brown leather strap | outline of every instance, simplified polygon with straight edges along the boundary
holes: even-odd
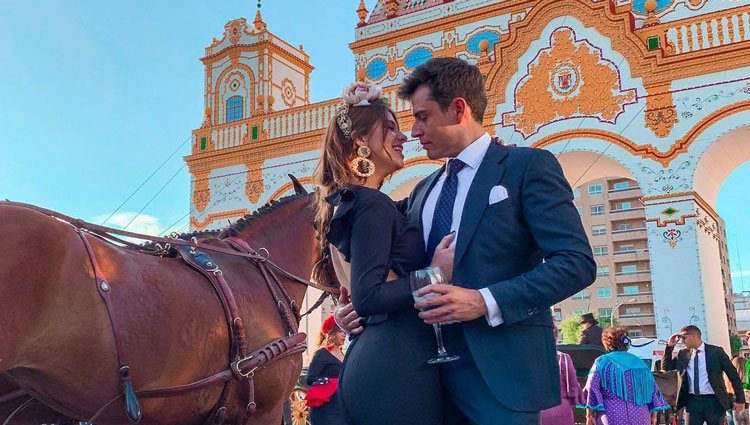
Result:
[[[15,390],[15,391],[8,393],[4,395],[0,395],[0,404],[12,400],[27,394],[22,390]]]
[[[91,246],[84,233],[80,229],[77,233],[82,241],[92,266],[94,274],[97,291],[103,300],[108,314],[112,330],[118,364],[118,369],[126,365],[122,352],[122,347],[119,335],[117,331],[116,319],[113,312],[114,310],[110,297],[111,285],[107,280],[98,264],[96,257]]]
[[[306,337],[303,332],[275,340],[249,354],[246,358],[234,362],[231,368],[195,382],[177,386],[136,391],[139,396],[147,398],[160,398],[183,394],[187,392],[198,390],[217,383],[229,381],[237,376],[254,375],[260,369],[282,358],[305,351],[307,347],[305,343]]]

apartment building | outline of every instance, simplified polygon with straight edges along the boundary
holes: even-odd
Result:
[[[641,202],[642,192],[635,181],[621,178],[607,178],[586,183],[574,190],[575,202],[591,244],[597,265],[597,275],[595,283],[585,290],[552,307],[557,321],[576,313],[592,312],[605,324],[612,319],[616,323],[627,328],[632,337],[656,337],[656,327],[644,206]]]

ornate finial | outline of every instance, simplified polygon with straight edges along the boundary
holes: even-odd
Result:
[[[257,31],[264,31],[268,28],[263,20],[261,13],[261,0],[258,0],[257,6],[257,10],[254,22],[254,25]]]
[[[489,41],[485,39],[484,39],[480,41],[478,46],[480,50],[480,57],[479,61],[480,65],[486,64],[489,63],[489,53],[488,53],[490,45]]]
[[[388,19],[395,17],[398,9],[398,0],[386,0],[386,15]]]
[[[357,26],[358,27],[360,27],[366,25],[365,19],[366,19],[368,12],[364,0],[360,0],[360,3],[358,8],[356,11],[359,18],[359,22]]]
[[[655,14],[658,7],[656,0],[647,0],[644,4],[644,9],[647,13],[648,16],[644,22],[644,27],[656,25],[660,23],[659,18]]]
[[[366,76],[366,69],[361,67],[357,69],[356,77],[357,81],[364,81]]]

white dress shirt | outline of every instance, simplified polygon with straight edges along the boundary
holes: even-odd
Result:
[[[466,164],[457,174],[457,191],[453,210],[451,231],[456,231],[454,242],[458,240],[461,219],[468,192],[478,169],[492,141],[488,133],[484,133],[481,137],[473,142],[458,154],[456,158]],[[434,212],[437,205],[438,199],[447,175],[447,164],[451,159],[447,159],[444,171],[426,198],[422,215],[423,233],[426,247],[429,238]],[[488,288],[480,288],[480,292],[487,307],[487,312],[486,318],[490,327],[499,325],[504,322],[498,305]]]
[[[702,343],[698,349],[699,377],[699,383],[700,395],[716,394],[710,384],[706,366],[706,358],[705,343]],[[694,367],[695,351],[693,351],[690,356],[687,368],[687,372],[689,384],[689,394],[695,394],[694,387]]]

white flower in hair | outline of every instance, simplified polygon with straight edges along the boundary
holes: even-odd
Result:
[[[370,105],[370,102],[380,99],[382,90],[378,85],[372,85],[362,82],[355,82],[348,86],[344,91],[342,97],[345,103],[346,104],[352,106],[366,106]]]

